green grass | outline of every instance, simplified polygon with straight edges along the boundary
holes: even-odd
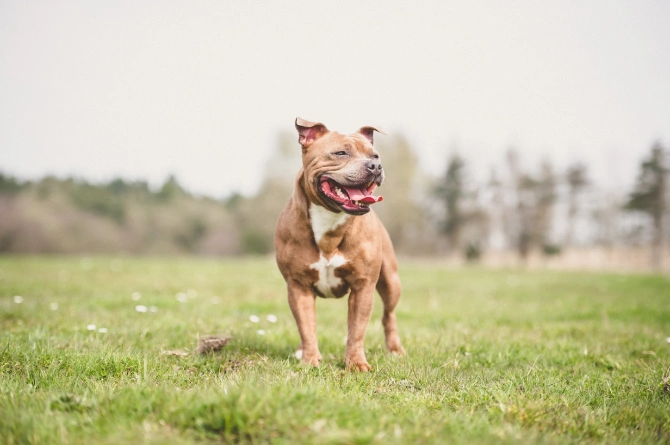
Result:
[[[429,263],[404,261],[400,267],[405,290],[398,313],[400,334],[409,355],[401,360],[385,354],[378,298],[366,339],[367,357],[374,371],[367,374],[348,373],[343,368],[346,304],[342,299],[317,301],[319,345],[324,358],[321,368],[303,367],[293,355],[300,341],[286,301],[285,287],[272,259],[130,259],[58,257],[0,257],[0,444],[47,443],[355,443],[402,444],[413,443],[670,443],[670,394],[663,384],[670,362],[670,280],[666,277],[465,268],[453,269]],[[184,357],[161,354],[164,350],[194,349],[199,335],[229,332],[235,340],[219,354]],[[191,296],[183,303],[174,298],[179,291]],[[135,305],[158,308],[138,313]],[[266,321],[267,314],[277,315],[277,323]],[[261,317],[259,324],[249,321],[252,314]],[[130,297],[136,291],[142,295],[137,302]],[[14,303],[14,295],[23,297],[23,303]]]

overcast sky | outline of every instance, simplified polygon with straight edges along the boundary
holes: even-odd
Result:
[[[356,1],[256,2],[240,1],[0,1],[0,171],[31,179],[48,174],[79,176],[100,182],[118,175],[159,184],[172,172],[191,191],[222,197],[233,191],[252,193],[258,185],[278,131],[292,131],[295,116],[324,122],[331,129],[350,132],[364,125],[375,125],[408,136],[429,175],[442,172],[449,150],[458,149],[475,167],[475,173],[483,177],[489,166],[502,160],[507,147],[516,146],[530,168],[546,157],[560,168],[577,159],[588,163],[593,176],[604,185],[632,184],[639,161],[656,139],[670,143],[670,1],[594,1],[368,2]]]

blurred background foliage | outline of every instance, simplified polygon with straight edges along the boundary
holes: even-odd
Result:
[[[387,227],[399,255],[438,256],[472,262],[503,257],[517,265],[563,257],[570,252],[600,249],[610,253],[633,248],[643,251],[645,267],[656,270],[663,269],[663,255],[670,237],[667,151],[659,141],[653,144],[647,157],[641,160],[637,182],[628,195],[620,195],[596,186],[589,177],[588,166],[577,162],[560,172],[548,160],[533,168],[527,168],[514,148],[508,149],[503,160],[492,167],[488,181],[478,181],[471,175],[472,168],[458,152],[453,151],[441,177],[432,177],[422,172],[414,148],[403,135],[379,138],[377,144],[388,177],[379,191],[386,199],[373,207]],[[182,187],[176,177],[170,175],[158,189],[144,182],[117,178],[105,183],[91,183],[82,179],[46,177],[36,181],[24,181],[0,172],[0,253],[91,253],[164,255],[170,254],[221,255],[266,254],[273,252],[273,236],[276,219],[292,192],[295,176],[301,165],[300,152],[294,133],[278,134],[273,153],[264,170],[260,188],[252,197],[236,194],[220,199],[195,195]]]

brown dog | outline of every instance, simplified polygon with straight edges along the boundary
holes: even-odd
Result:
[[[373,149],[373,133],[380,130],[373,127],[362,127],[357,133],[346,135],[330,131],[321,123],[314,123],[298,118],[295,123],[302,148],[303,166],[297,176],[293,194],[278,220],[275,236],[276,257],[278,266],[287,284],[289,305],[297,324],[301,340],[300,348],[302,361],[317,366],[322,358],[318,348],[316,330],[315,295],[326,298],[340,298],[350,292],[348,304],[348,333],[345,356],[347,370],[370,371],[364,352],[364,336],[372,312],[375,288],[380,292],[384,307],[383,322],[387,348],[393,353],[404,354],[397,331],[394,309],[399,301],[401,286],[397,270],[397,262],[389,235],[369,205],[382,200],[382,196],[376,197],[371,194],[385,179],[378,153]]]

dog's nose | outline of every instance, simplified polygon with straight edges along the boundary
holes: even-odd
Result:
[[[377,174],[381,173],[382,169],[381,161],[371,160],[367,162],[366,167],[371,173]]]

